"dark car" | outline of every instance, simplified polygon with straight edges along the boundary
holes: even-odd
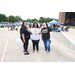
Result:
[[[0,27],[4,28],[6,26],[4,24],[0,24]]]

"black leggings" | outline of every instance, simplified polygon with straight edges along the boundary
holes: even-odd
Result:
[[[39,47],[39,40],[32,40],[33,45],[33,49],[35,52],[35,45],[38,52]]]
[[[23,43],[23,47],[25,50],[26,52],[28,48],[28,43],[29,39],[26,39],[24,44],[23,39],[21,39]]]

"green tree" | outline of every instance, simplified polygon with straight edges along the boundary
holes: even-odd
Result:
[[[35,18],[31,20],[32,22],[37,21],[37,19]]]
[[[16,16],[15,18],[15,22],[22,21],[23,21],[21,17],[20,16]]]
[[[11,15],[10,17],[9,15],[9,22],[16,22],[15,19],[15,17]]]
[[[4,21],[4,23],[7,19],[5,14],[0,14],[0,22]]]
[[[15,19],[16,22],[20,21],[19,20],[19,16],[16,16]]]
[[[9,17],[6,17],[6,22],[9,22]]]
[[[43,23],[43,17],[40,17],[39,22],[42,23]]]
[[[0,14],[0,22],[3,22],[1,21],[6,22],[14,22],[23,21],[21,17],[19,16],[14,16],[12,15],[8,17],[7,18],[5,14]]]
[[[21,17],[19,15],[18,17],[19,21],[23,21]]]

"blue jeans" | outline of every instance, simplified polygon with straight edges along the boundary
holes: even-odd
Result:
[[[43,39],[44,44],[45,48],[45,50],[46,52],[48,48],[48,52],[50,52],[50,40],[48,39]]]

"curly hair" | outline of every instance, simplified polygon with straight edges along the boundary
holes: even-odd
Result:
[[[32,28],[35,27],[35,23],[37,24],[37,28],[39,28],[39,27],[37,22],[34,22]]]

